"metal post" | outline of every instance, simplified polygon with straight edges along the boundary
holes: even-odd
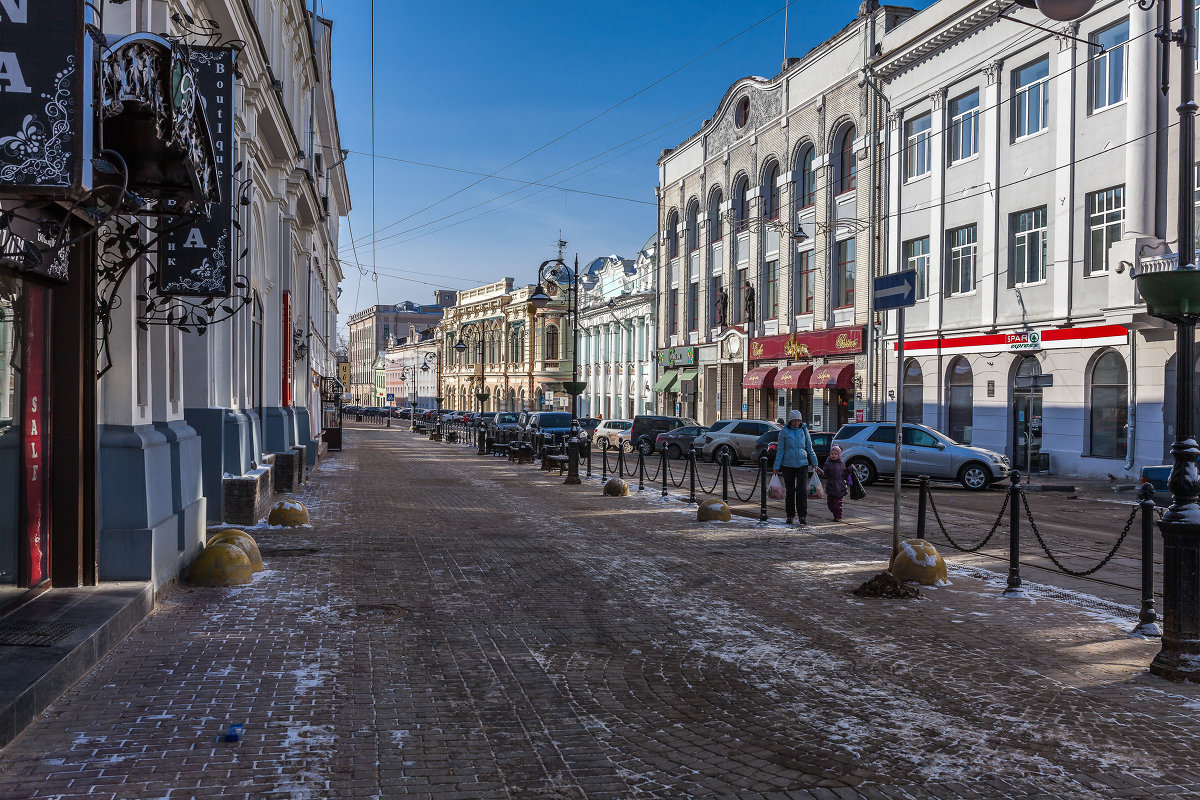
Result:
[[[728,503],[728,480],[729,460],[725,454],[723,453],[720,459],[721,466],[722,496],[722,501]]]
[[[592,476],[592,445],[589,440],[586,445],[586,477],[591,478]]]
[[[767,457],[765,452],[760,456],[759,463],[760,503],[760,511],[759,522],[765,522],[768,520],[767,511]],[[808,487],[805,487],[806,492]]]
[[[893,534],[891,559],[889,563],[893,563],[899,554],[901,505],[902,454],[903,404],[903,364],[905,339],[904,320],[906,310],[902,307],[897,309],[898,331],[897,366],[895,431],[893,506]]]
[[[1004,596],[1024,596],[1021,585],[1019,554],[1019,527],[1021,499],[1020,478],[1020,472],[1014,469],[1010,473],[1011,485],[1009,491],[1010,532],[1009,555],[1009,572]]]
[[[637,461],[638,477],[638,491],[640,492],[644,490],[645,467],[644,459],[644,455],[640,447],[638,450],[638,457]]]
[[[928,499],[929,485],[929,476],[921,475],[919,478],[919,494],[917,528],[917,539],[925,539],[926,525],[926,511]]]
[[[660,472],[662,473],[662,498],[666,498],[668,495],[667,459],[665,447],[661,449],[661,452]]]
[[[1138,621],[1133,633],[1148,637],[1161,637],[1162,630],[1158,623],[1154,603],[1154,552],[1155,504],[1153,499],[1155,491],[1149,482],[1142,484],[1139,490],[1139,502],[1141,517],[1142,598]]]
[[[607,456],[608,444],[606,439],[602,444],[601,450],[602,456],[602,481],[607,481],[608,466],[607,463]]]
[[[617,465],[617,476],[620,480],[624,478],[625,466],[624,459],[625,451],[623,447],[618,446]]]
[[[697,474],[696,476],[697,461],[694,448],[689,451],[689,462],[688,467],[690,471],[690,486],[689,503],[696,503],[696,484]]]
[[[486,448],[485,433],[482,425],[479,426],[477,438],[478,450],[477,455],[482,456],[487,454]]]
[[[582,483],[579,476],[579,440],[575,435],[567,440],[568,473],[564,483],[565,485],[578,485]]]

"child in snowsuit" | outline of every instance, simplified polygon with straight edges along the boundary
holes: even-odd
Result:
[[[834,445],[831,449],[830,454],[822,467],[827,503],[835,521],[841,521],[843,512],[843,500],[848,493],[850,476],[847,465],[841,459],[841,446]]]

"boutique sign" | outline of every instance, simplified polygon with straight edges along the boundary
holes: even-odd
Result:
[[[84,123],[84,114],[91,106],[87,88],[91,83],[90,37],[85,36],[85,0],[0,0],[0,196],[63,198],[77,195],[90,186],[91,125]]]

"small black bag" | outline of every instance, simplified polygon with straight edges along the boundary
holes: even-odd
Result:
[[[859,479],[854,474],[852,469],[848,470],[849,484],[849,495],[852,500],[861,500],[866,498],[866,492]]]

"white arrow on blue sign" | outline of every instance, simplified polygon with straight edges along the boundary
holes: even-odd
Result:
[[[912,306],[915,302],[916,270],[904,270],[875,278],[873,288],[873,311],[883,311]]]

